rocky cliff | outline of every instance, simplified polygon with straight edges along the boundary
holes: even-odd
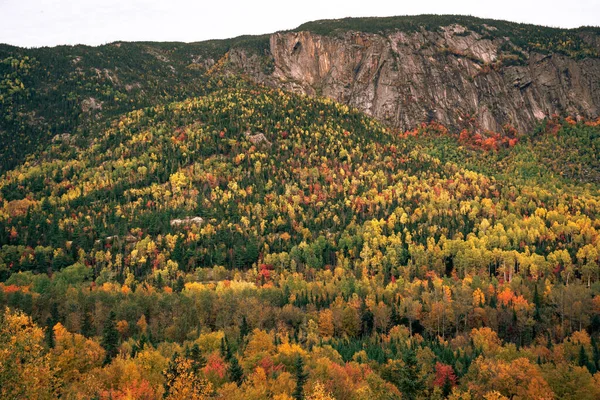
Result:
[[[258,66],[259,58],[251,56],[242,51],[229,51],[230,65],[243,70],[260,82],[311,95],[323,95],[358,108],[377,118],[401,129],[409,129],[424,121],[435,120],[457,129],[466,124],[476,125],[480,128],[499,131],[508,123],[523,131],[531,130],[539,120],[555,113],[590,118],[598,117],[600,113],[600,57],[572,57],[559,52],[540,52],[519,46],[506,37],[494,34],[495,27],[484,25],[483,31],[476,32],[456,23],[434,30],[423,29],[407,32],[398,30],[386,33],[372,33],[349,31],[335,35],[321,35],[307,31],[276,33],[270,36],[270,56],[273,64],[267,69]],[[600,42],[596,34],[582,35],[581,39],[593,49],[600,49]]]

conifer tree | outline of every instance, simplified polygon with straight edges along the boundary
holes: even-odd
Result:
[[[45,339],[48,348],[54,348],[55,344],[55,340],[54,329],[53,331],[54,324],[52,320],[52,318],[48,317],[46,322]]]
[[[183,290],[185,286],[185,283],[183,277],[180,275],[177,280],[175,284],[174,291],[177,293],[181,293]]]
[[[240,327],[240,337],[242,340],[249,334],[250,330],[250,329],[247,322],[246,316],[244,314]]]
[[[192,369],[194,373],[196,373],[205,366],[207,361],[202,354],[200,349],[197,343],[193,343],[195,344],[190,348],[186,349],[186,353],[185,356],[192,361]]]
[[[105,365],[111,362],[113,358],[117,355],[118,349],[119,334],[116,328],[116,314],[112,310],[104,326],[102,339],[101,344],[106,351]]]
[[[81,330],[82,335],[83,335],[88,338],[94,336],[94,329],[92,325],[92,323],[91,316],[89,312],[84,312],[83,314],[83,318]]]
[[[239,387],[243,382],[244,378],[243,370],[235,356],[232,356],[230,360],[230,364],[228,368],[228,375],[231,381],[236,383]]]
[[[171,387],[176,379],[179,375],[179,371],[177,367],[177,360],[179,356],[178,352],[174,352],[171,359],[168,364],[166,369],[162,372],[165,378],[164,386],[163,384],[164,390],[164,397],[167,398],[169,394]]]
[[[296,400],[302,400],[305,398],[304,393],[304,386],[306,383],[308,375],[304,370],[304,362],[301,356],[297,356],[295,363],[295,370],[296,368],[295,375],[296,387],[293,393],[293,398]]]

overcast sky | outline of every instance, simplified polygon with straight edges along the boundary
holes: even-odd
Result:
[[[96,45],[120,40],[127,41],[197,41],[209,39],[234,37],[243,34],[259,34],[294,28],[310,20],[348,17],[429,14],[461,14],[562,27],[576,27],[584,25],[600,25],[600,0],[423,0],[360,0],[327,1],[323,0],[277,1],[270,0],[246,1],[228,0],[4,0],[0,0],[0,42],[26,47],[65,44],[83,44]]]

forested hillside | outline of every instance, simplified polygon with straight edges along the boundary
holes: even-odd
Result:
[[[95,136],[110,119],[132,110],[207,94],[207,75],[216,72],[246,75],[258,83],[312,95],[323,95],[365,112],[394,127],[409,131],[423,122],[434,120],[460,130],[464,121],[472,120],[480,128],[501,132],[507,123],[529,133],[539,121],[555,113],[590,119],[600,117],[600,30],[596,27],[562,29],[456,15],[423,15],[380,18],[352,18],[308,22],[291,31],[193,43],[117,42],[96,47],[82,46],[65,46],[25,49],[0,43],[0,173],[23,163],[28,155],[44,148],[59,135]]]
[[[12,362],[1,367],[3,396],[134,398],[184,397],[253,398],[392,398],[514,396],[525,398],[596,398],[598,394],[599,273],[598,123],[555,119],[542,126],[534,137],[482,136],[474,132],[451,132],[438,124],[428,124],[409,132],[396,132],[343,105],[256,86],[234,77],[214,77],[209,95],[132,111],[112,120],[98,137],[56,141],[33,161],[4,174],[0,183],[3,205],[0,221],[1,302],[16,311],[5,311],[0,346]],[[22,386],[30,371],[36,371],[36,384]],[[20,346],[10,345],[16,333]],[[574,157],[565,150],[581,149]],[[35,354],[23,346],[36,346]]]
[[[261,85],[220,63],[188,62],[192,54],[224,54],[232,42],[205,42],[189,53],[190,45],[114,44],[96,48],[37,49],[34,58],[12,47],[5,73],[19,72],[2,85],[3,117],[15,125],[0,125],[3,134],[22,132],[2,148],[4,170],[0,176],[0,398],[15,399],[432,399],[599,399],[600,393],[600,120],[566,115],[548,116],[532,132],[521,132],[508,124],[497,133],[467,121],[459,131],[431,119],[406,130],[388,126],[352,107],[321,97],[311,97]],[[66,64],[41,62],[55,52],[73,55],[75,50],[85,55]],[[264,38],[242,38],[236,41],[262,55]],[[82,110],[80,100],[94,98]],[[74,63],[82,73],[69,73]]]
[[[98,47],[82,46],[66,46],[26,49],[0,44],[0,141],[0,172],[10,169],[23,162],[27,155],[44,148],[57,135],[77,133],[84,137],[97,134],[97,127],[114,117],[131,110],[205,94],[207,90],[206,71],[233,46],[242,47],[251,51],[260,51],[265,42],[264,38],[240,37],[235,39],[210,41],[198,43],[135,43],[117,42]]]

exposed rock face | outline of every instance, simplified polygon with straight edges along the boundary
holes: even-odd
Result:
[[[250,142],[256,146],[261,145],[263,144],[267,146],[271,146],[271,142],[269,142],[265,135],[262,133],[251,134],[250,132],[246,132],[245,136]]]
[[[92,97],[83,100],[81,106],[82,112],[87,113],[93,110],[101,110],[102,108],[102,102],[99,101]]]
[[[336,37],[319,35],[309,32],[287,32],[273,34],[269,42],[275,70],[267,74],[257,66],[255,59],[238,54],[230,60],[233,65],[263,83],[310,95],[324,95],[357,108],[381,120],[403,129],[410,129],[421,122],[434,120],[458,129],[472,116],[481,129],[500,131],[505,124],[511,124],[523,132],[532,129],[539,120],[556,113],[591,118],[598,117],[600,110],[600,59],[594,58],[576,60],[560,54],[544,55],[536,53],[522,54],[526,61],[523,65],[510,65],[510,59],[522,51],[505,38],[490,40],[459,25],[454,25],[437,32],[423,31],[410,33],[396,32],[385,35],[351,32]]]
[[[73,137],[68,133],[62,133],[64,134],[59,134],[55,135],[52,139],[52,143],[65,142],[63,143],[72,144],[73,142]]]
[[[187,226],[194,225],[200,225],[204,222],[203,218],[199,217],[185,217],[187,218],[179,219],[174,219],[170,221],[170,225],[173,227]]]

